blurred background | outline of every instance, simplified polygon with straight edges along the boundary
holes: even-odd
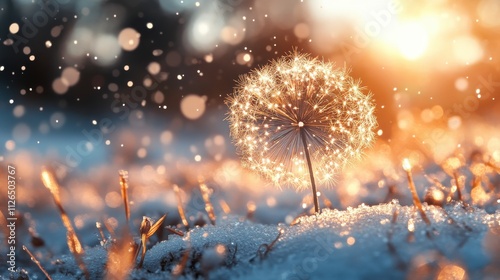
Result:
[[[46,198],[39,198],[39,193],[48,194],[39,181],[40,165],[52,165],[67,192],[66,198],[74,209],[100,213],[122,207],[118,187],[118,169],[129,169],[134,207],[155,199],[174,207],[177,201],[170,196],[158,197],[159,190],[170,192],[173,183],[187,190],[197,186],[198,176],[205,176],[216,192],[242,213],[261,208],[275,208],[276,217],[267,219],[263,214],[260,221],[275,222],[293,218],[289,209],[301,208],[304,195],[287,190],[287,196],[241,168],[229,137],[224,100],[232,91],[239,76],[295,50],[349,67],[354,78],[361,80],[366,92],[373,93],[379,126],[376,130],[379,139],[360,164],[346,171],[329,197],[337,208],[386,201],[394,192],[394,185],[402,184],[401,159],[407,157],[421,172],[430,164],[441,164],[451,155],[467,155],[472,151],[479,151],[493,162],[500,162],[500,139],[498,132],[500,73],[500,0],[461,1],[441,0],[416,1],[374,0],[234,0],[76,1],[68,0],[12,1],[0,0],[0,165],[17,165],[19,177],[18,198],[21,205],[44,208]],[[431,168],[441,182],[449,182],[446,173]],[[396,197],[408,202],[409,196],[405,188]],[[424,183],[417,186],[423,193]]]

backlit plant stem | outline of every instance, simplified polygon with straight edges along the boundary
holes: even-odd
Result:
[[[41,270],[48,280],[52,280],[51,276],[46,271],[38,260],[24,244],[22,247],[25,252],[30,256],[32,261],[37,265],[40,270]]]
[[[424,211],[420,200],[418,196],[414,182],[412,177],[411,166],[410,162],[406,157],[403,161],[403,169],[404,169],[406,173],[410,191],[411,191],[414,205],[415,205],[419,212],[421,216],[423,221],[428,225],[430,225],[431,224],[429,219]]]
[[[312,165],[311,161],[307,144],[306,137],[304,130],[300,127],[300,133],[303,145],[309,172],[311,184],[312,188],[314,205],[315,209],[315,213],[320,214],[319,201],[317,194],[317,191],[315,183],[315,181],[313,173]]]
[[[130,209],[129,205],[128,192],[127,193],[128,187],[128,172],[124,170],[120,170],[119,173],[119,177],[121,192],[122,197],[124,205],[127,225],[129,225],[130,217]]]

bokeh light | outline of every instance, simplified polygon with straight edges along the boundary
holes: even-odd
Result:
[[[131,28],[126,28],[122,30],[121,30],[118,36],[118,41],[122,49],[126,51],[132,51],[136,49],[139,46],[140,40],[141,35],[135,29]]]
[[[206,104],[205,106],[206,101],[206,97],[204,96],[199,96],[194,94],[190,94],[183,98],[180,104],[180,108],[183,115],[187,118],[193,120],[200,118],[204,113],[205,112]]]

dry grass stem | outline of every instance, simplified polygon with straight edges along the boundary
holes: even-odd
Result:
[[[273,248],[283,233],[284,231],[281,229],[280,229],[276,238],[269,244],[264,244],[260,245],[257,251],[257,255],[260,259],[260,260],[264,259]],[[253,257],[251,261],[256,260]]]
[[[189,224],[184,211],[182,199],[181,195],[181,191],[178,186],[179,185],[174,184],[173,187],[174,191],[176,195],[177,201],[177,206],[179,214],[181,218],[181,220],[185,228],[187,229],[189,228]]]
[[[427,225],[431,225],[430,221],[425,212],[423,208],[420,200],[418,196],[414,182],[412,176],[411,169],[411,165],[408,159],[406,157],[403,161],[403,168],[405,171],[407,175],[408,182],[410,190],[412,194],[413,202],[416,207],[418,210],[422,218]]]
[[[42,181],[46,188],[48,188],[52,194],[55,203],[60,213],[61,219],[67,231],[67,242],[69,249],[74,256],[80,268],[85,274],[87,279],[89,278],[89,274],[82,257],[84,253],[84,250],[74,229],[72,225],[71,221],[62,206],[60,196],[60,187],[57,181],[53,172],[48,168],[42,165],[42,170],[41,177]]]
[[[128,193],[128,172],[124,170],[120,170],[119,173],[119,177],[121,193],[124,205],[127,224],[129,224],[130,218],[130,211]]]
[[[170,227],[166,227],[165,229],[172,233],[182,237],[185,235],[184,232],[181,231]]]
[[[461,187],[460,185],[458,172],[454,171],[456,172],[453,172],[454,182],[455,180],[457,194],[458,198],[458,201],[460,201],[464,202],[462,194]]]
[[[199,185],[203,200],[204,200],[205,205],[205,209],[212,225],[215,225],[216,219],[216,218],[213,205],[210,201],[210,190],[206,184],[204,183],[203,179],[199,179]]]
[[[115,239],[116,235],[115,236],[115,232],[112,225],[106,220],[108,219],[104,219],[103,222],[104,225],[107,231],[109,232],[112,239]],[[128,227],[127,230],[128,232]]]
[[[441,184],[441,182],[437,179],[433,177],[431,177],[426,174],[424,174],[424,176],[427,180],[428,182],[433,184],[441,190],[441,191],[446,192],[448,191],[448,188],[447,188]]]
[[[160,227],[166,216],[166,214],[165,214],[153,224],[151,219],[148,217],[144,216],[140,227],[141,243],[137,250],[136,257],[142,246],[142,252],[140,261],[138,265],[138,269],[142,267],[147,248],[146,245],[147,245],[147,241]]]
[[[100,222],[96,222],[96,228],[98,229],[100,236],[102,240],[101,243],[102,241],[101,245],[104,244],[105,244],[106,240],[104,233],[102,229],[102,224]]]
[[[27,252],[31,259],[39,268],[47,278],[48,280],[52,280],[52,278],[51,277],[43,267],[36,257],[35,257],[27,247],[23,245],[22,247],[25,252]]]
[[[225,214],[229,214],[231,211],[230,207],[227,202],[223,199],[220,199],[219,201],[219,205],[220,205],[222,209]]]

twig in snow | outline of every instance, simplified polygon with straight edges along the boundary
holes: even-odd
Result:
[[[257,251],[257,255],[250,260],[250,262],[256,261],[255,260],[258,256],[260,260],[263,260],[273,248],[281,236],[284,230],[280,229],[276,238],[269,244],[264,244],[260,245]]]
[[[181,231],[170,227],[166,227],[167,230],[172,233],[182,237],[185,235],[184,232]]]

